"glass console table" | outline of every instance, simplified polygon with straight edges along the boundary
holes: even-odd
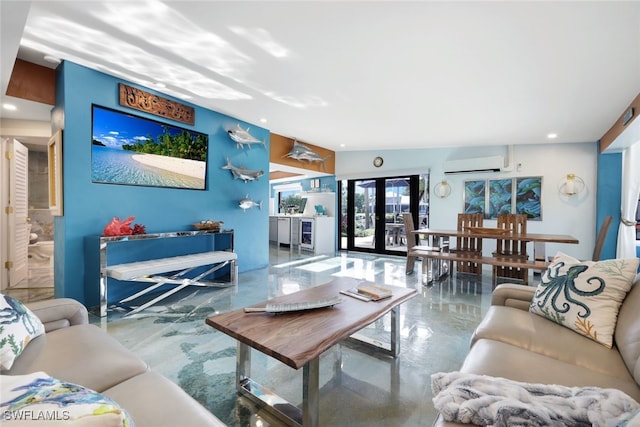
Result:
[[[108,278],[107,267],[119,264],[146,261],[157,259],[215,251],[234,251],[234,230],[215,231],[211,230],[194,230],[192,231],[177,231],[135,235],[113,236],[88,236],[86,240],[87,252],[95,253],[99,248],[99,306],[97,310],[100,317],[105,317],[107,313],[108,300],[107,285]],[[230,271],[230,276],[237,272]]]

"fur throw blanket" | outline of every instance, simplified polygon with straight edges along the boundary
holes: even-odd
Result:
[[[630,419],[638,412],[640,406],[637,402],[622,391],[595,387],[568,387],[557,385],[534,384],[517,382],[503,378],[457,372],[437,373],[431,376],[434,405],[446,421],[475,424],[482,426],[592,426],[604,427],[635,425]]]

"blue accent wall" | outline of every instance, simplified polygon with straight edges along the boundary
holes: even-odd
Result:
[[[54,276],[56,297],[72,297],[90,307],[98,305],[99,288],[94,266],[88,264],[84,254],[99,248],[85,247],[86,236],[100,235],[105,225],[114,217],[126,218],[135,215],[134,223],[144,224],[148,233],[168,231],[192,230],[191,224],[203,219],[212,219],[225,222],[223,228],[235,230],[235,250],[238,254],[239,271],[247,271],[268,266],[268,208],[269,130],[195,105],[195,125],[191,126],[127,108],[119,105],[118,84],[124,83],[152,93],[157,92],[69,62],[65,62],[58,67],[57,78],[56,111],[64,111],[63,150],[63,185],[64,215],[54,219],[55,259]],[[196,190],[91,183],[91,171],[92,103],[207,134],[209,138],[208,163],[206,191]],[[257,145],[252,148],[239,149],[226,132],[238,124],[249,129],[253,136],[266,142],[266,146]],[[234,180],[229,170],[222,170],[228,156],[234,165],[241,164],[250,169],[262,169],[266,173],[260,180],[246,183],[241,180]],[[247,195],[256,202],[264,202],[263,208],[254,208],[243,211],[237,204]],[[162,93],[157,94],[166,98],[173,99]],[[173,100],[189,105],[181,99]]]
[[[594,230],[596,237],[605,216],[612,215],[613,219],[602,250],[601,259],[611,259],[616,258],[617,237],[620,221],[621,193],[622,153],[611,153],[601,154],[598,148],[597,167],[598,172],[597,175],[596,216],[596,230]]]

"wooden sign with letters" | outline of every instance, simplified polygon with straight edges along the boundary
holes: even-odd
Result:
[[[119,83],[119,101],[121,105],[180,122],[192,125],[195,123],[195,113],[194,108],[185,105],[124,84]]]

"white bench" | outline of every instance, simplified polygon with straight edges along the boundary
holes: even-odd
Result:
[[[104,278],[109,277],[123,281],[150,282],[154,284],[120,301],[119,303],[129,302],[142,296],[165,284],[175,284],[175,287],[147,302],[128,312],[127,315],[138,312],[175,293],[187,286],[237,286],[237,254],[229,251],[212,251],[200,253],[106,266],[102,274]],[[223,283],[200,280],[204,277],[226,266],[230,264],[230,279],[228,283]],[[101,289],[101,312],[106,315],[107,306],[106,284]],[[191,271],[202,266],[212,266],[193,278],[182,277]],[[162,273],[177,272],[169,276],[162,275]]]

